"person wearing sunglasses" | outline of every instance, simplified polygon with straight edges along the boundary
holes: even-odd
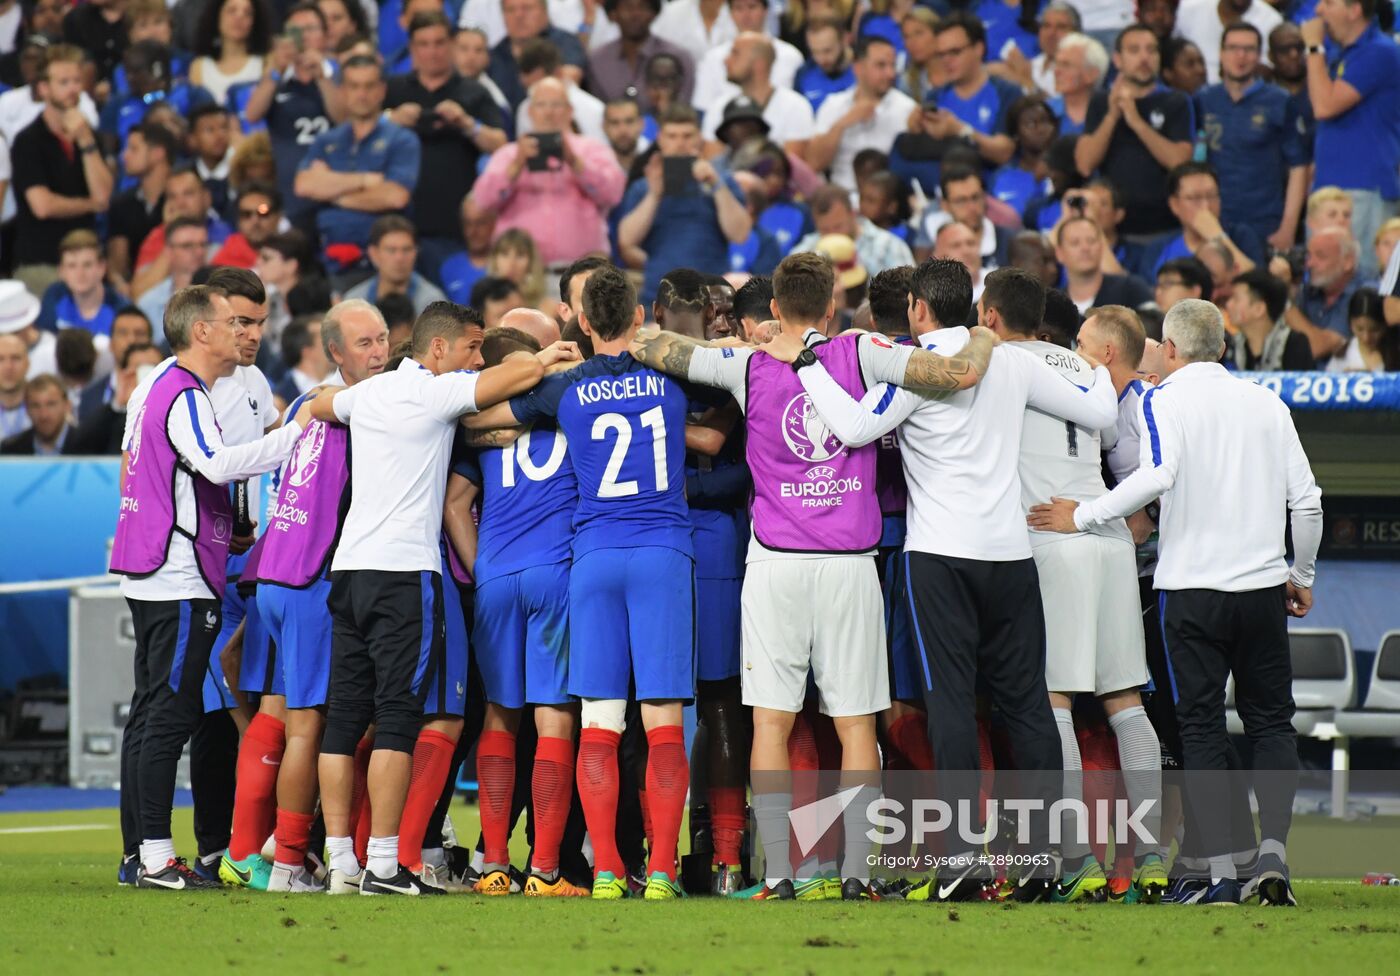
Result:
[[[234,266],[251,270],[257,262],[260,250],[266,242],[280,231],[283,220],[282,196],[276,188],[270,184],[255,182],[247,185],[234,204],[236,219],[236,230],[225,242],[212,259],[212,264]]]

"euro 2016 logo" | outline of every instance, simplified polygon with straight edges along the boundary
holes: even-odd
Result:
[[[305,435],[298,442],[292,457],[288,481],[291,486],[304,487],[315,474],[326,436],[326,424],[314,421],[309,427]]]
[[[804,391],[792,399],[784,409],[782,420],[782,435],[789,449],[800,459],[809,463],[817,463],[831,459],[844,451],[844,446],[821,419],[809,395]]]

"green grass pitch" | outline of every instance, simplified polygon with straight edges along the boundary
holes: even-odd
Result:
[[[713,973],[842,973],[847,974],[1000,973],[1328,973],[1356,976],[1393,971],[1400,954],[1400,888],[1364,888],[1356,875],[1334,882],[1300,881],[1298,910],[1124,905],[936,905],[924,903],[731,903],[699,898],[670,903],[487,899],[469,895],[427,900],[274,896],[235,892],[180,895],[119,889],[114,882],[119,839],[115,809],[0,816],[0,974],[189,973],[380,973],[392,976],[451,972],[592,974]],[[462,838],[476,835],[475,809],[458,805],[452,815]],[[176,811],[177,846],[192,852],[189,809]],[[64,826],[83,827],[68,831],[15,832]]]

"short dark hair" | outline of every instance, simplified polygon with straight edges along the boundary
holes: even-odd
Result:
[[[190,110],[187,116],[189,130],[193,132],[199,122],[205,118],[217,115],[227,118],[231,114],[224,105],[217,103],[203,103]]]
[[[1213,290],[1213,278],[1208,268],[1197,257],[1182,257],[1167,261],[1157,270],[1156,279],[1160,280],[1164,274],[1174,274],[1181,278],[1187,287],[1197,289],[1202,297],[1210,296]]]
[[[1057,138],[1061,127],[1061,121],[1049,103],[1045,95],[1037,92],[1014,99],[1008,107],[1006,112],[1005,131],[1016,138],[1021,119],[1024,114],[1037,108],[1042,109],[1047,113],[1055,127]]]
[[[167,178],[167,184],[177,178],[185,176],[193,176],[207,192],[207,186],[204,185],[203,179],[193,165],[187,164],[181,164],[173,167],[171,172]]]
[[[162,124],[154,122],[144,122],[130,134],[139,134],[149,147],[158,147],[163,150],[168,164],[173,167],[179,157],[180,149],[175,135]]]
[[[207,225],[203,218],[184,216],[178,216],[166,223],[164,229],[167,247],[172,236],[180,230],[196,228],[207,232]]]
[[[414,323],[412,333],[412,356],[427,354],[432,339],[439,338],[451,342],[459,338],[472,328],[484,329],[484,321],[480,313],[474,309],[449,301],[442,300],[429,303]]]
[[[319,20],[324,31],[327,25],[326,19],[318,4],[309,0],[301,0],[290,7],[286,12],[283,18],[283,24],[294,15],[302,13],[313,13]]]
[[[1182,181],[1189,176],[1200,175],[1209,176],[1219,188],[1219,179],[1215,170],[1209,163],[1194,160],[1180,164],[1169,171],[1167,178],[1167,190],[1168,196],[1176,196],[1179,191]]]
[[[876,328],[887,335],[908,335],[908,298],[915,269],[910,266],[901,266],[880,271],[869,283],[868,298],[873,323]]]
[[[1221,47],[1223,48],[1226,40],[1231,33],[1242,32],[1246,32],[1252,34],[1262,49],[1263,45],[1263,36],[1259,29],[1254,25],[1245,21],[1238,21],[1224,27],[1221,37]]]
[[[675,268],[663,275],[658,285],[655,301],[657,305],[669,311],[681,309],[689,311],[702,311],[709,300],[706,277],[692,268]]]
[[[396,293],[380,297],[374,304],[385,320],[387,327],[392,328],[396,325],[403,324],[412,324],[415,317],[415,310],[411,299],[402,294]]]
[[[518,329],[507,327],[497,327],[487,331],[481,347],[481,353],[484,363],[487,367],[500,364],[511,353],[522,351],[536,353],[541,350],[541,345],[534,337]]]
[[[1156,32],[1149,26],[1145,23],[1139,21],[1129,25],[1121,30],[1114,41],[1114,52],[1121,53],[1123,47],[1124,39],[1130,34],[1135,33],[1146,32],[1156,38]]]
[[[633,324],[638,295],[625,274],[615,267],[609,265],[597,269],[585,283],[582,295],[583,314],[587,317],[589,327],[596,338],[603,341],[610,341],[622,337]]]
[[[819,254],[807,252],[789,255],[780,262],[773,275],[774,298],[782,315],[798,323],[814,323],[824,320],[833,297],[835,283],[834,272],[830,260]]]
[[[123,352],[117,365],[122,369],[127,368],[132,357],[139,353],[154,350],[159,354],[159,349],[152,342],[146,341],[140,341],[129,344]]]
[[[291,288],[286,296],[288,311],[294,316],[305,314],[320,314],[328,310],[332,303],[332,293],[329,281],[317,271],[312,273],[303,273],[296,285]],[[412,315],[410,302],[410,314],[406,317],[411,321]]]
[[[481,277],[473,286],[469,296],[469,302],[472,307],[484,311],[487,303],[504,300],[512,294],[519,294],[524,296],[520,286],[510,279],[489,275]]]
[[[1073,347],[1082,320],[1078,307],[1066,292],[1060,289],[1050,289],[1046,291],[1041,333],[1046,335],[1051,343],[1068,349]]]
[[[829,212],[835,205],[840,205],[853,212],[857,209],[852,204],[849,191],[842,187],[829,183],[825,183],[818,187],[808,198],[808,208],[813,216],[822,216]]]
[[[371,225],[368,241],[369,246],[378,246],[384,237],[393,233],[407,233],[417,242],[417,231],[415,225],[402,215],[390,213],[379,217]]]
[[[572,282],[575,277],[586,275],[599,268],[608,265],[609,261],[600,255],[587,255],[576,260],[566,267],[560,277],[559,290],[561,300],[567,305],[570,300]]]
[[[578,347],[581,355],[585,359],[593,358],[594,352],[591,337],[584,331],[576,319],[572,319],[565,323],[561,331],[561,340],[575,343]]]
[[[303,315],[296,318],[287,326],[282,335],[280,345],[280,351],[283,363],[289,369],[295,368],[300,361],[305,351],[313,345],[310,333],[310,324],[318,319],[314,315]]]
[[[973,178],[977,179],[984,193],[987,185],[985,176],[981,170],[970,166],[956,165],[946,165],[941,170],[939,180],[939,187],[945,200],[948,193],[948,187],[953,183]]]
[[[275,251],[285,259],[298,261],[300,273],[304,276],[315,271],[315,259],[310,240],[304,232],[294,227],[286,232],[270,236],[261,247]]]
[[[341,73],[351,69],[370,67],[375,69],[382,80],[384,76],[384,68],[378,59],[369,55],[360,54],[350,57],[341,64]],[[350,0],[353,4],[354,0]]]
[[[773,299],[773,289],[771,277],[763,276],[753,276],[736,291],[733,303],[733,312],[738,319],[750,318],[763,321],[771,318],[771,303]]]
[[[973,290],[970,274],[961,262],[948,259],[933,258],[924,262],[914,269],[910,284],[910,294],[927,305],[935,321],[941,326],[949,327],[963,324],[970,318],[973,301]]]
[[[265,304],[267,300],[266,290],[261,280],[254,272],[240,267],[228,266],[218,266],[210,274],[206,283],[210,286],[222,291],[230,297],[241,297],[258,304]]]
[[[980,19],[968,12],[959,10],[951,13],[942,18],[934,28],[935,35],[940,35],[954,29],[960,28],[964,30],[970,44],[981,44],[985,47],[987,38],[985,26]]]
[[[1238,275],[1233,279],[1233,285],[1244,285],[1255,300],[1264,302],[1267,314],[1271,321],[1277,321],[1284,312],[1288,301],[1288,286],[1283,282],[1265,269],[1257,267]]]
[[[145,325],[147,329],[148,335],[154,336],[154,332],[152,324],[148,316],[138,307],[134,305],[127,305],[118,309],[113,318],[113,323],[115,326],[115,321],[120,318],[131,317],[139,318]]]
[[[675,102],[660,114],[657,119],[658,129],[670,124],[685,124],[699,126],[700,122],[698,114],[694,108],[681,102]]]
[[[410,41],[418,31],[435,27],[441,27],[448,33],[449,37],[453,34],[453,26],[448,17],[440,10],[426,10],[415,13],[410,19],[407,31],[407,36]]]
[[[985,286],[981,301],[986,309],[996,309],[1007,329],[1020,334],[1034,334],[1041,325],[1044,319],[1046,289],[1038,278],[1019,268],[1003,267],[988,273],[985,278]]]
[[[280,190],[273,184],[268,182],[255,180],[244,184],[238,194],[240,200],[250,195],[258,195],[267,197],[272,213],[281,213],[283,209],[283,200]]]
[[[865,60],[871,49],[879,45],[884,45],[892,50],[896,50],[892,41],[887,38],[872,34],[863,34],[857,37],[853,45],[853,60],[858,61]]]
[[[546,38],[536,37],[525,41],[521,46],[517,62],[518,73],[523,76],[538,71],[543,71],[547,74],[552,74],[560,69],[563,63],[562,57],[557,46]]]
[[[91,379],[96,364],[97,354],[92,333],[84,328],[76,327],[62,329],[58,332],[54,349],[56,366],[60,376],[86,381]]]

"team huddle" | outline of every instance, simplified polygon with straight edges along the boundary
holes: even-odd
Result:
[[[989,273],[975,313],[967,269],[945,259],[882,273],[871,282],[869,328],[832,335],[834,278],[826,257],[797,253],[746,287],[772,290],[726,316],[699,275],[663,281],[651,329],[626,275],[598,258],[577,262],[560,284],[574,317],[551,345],[447,301],[428,306],[392,357],[384,319],[370,303],[348,299],[327,312],[320,335],[337,374],[277,415],[255,362],[267,300],[254,275],[227,268],[170,299],[164,330],[174,355],[144,382],[129,404],[121,508],[111,566],[131,607],[137,637],[136,688],[122,751],[122,883],[144,888],[427,895],[471,889],[482,895],[671,899],[682,894],[680,838],[689,797],[693,858],[703,822],[712,893],[746,899],[1214,900],[1214,855],[1185,828],[1176,865],[1212,869],[1168,877],[1165,860],[1179,826],[1164,814],[1161,769],[1182,752],[1171,701],[1141,691],[1169,684],[1150,578],[1160,479],[1162,448],[1151,405],[1163,358],[1206,361],[1222,340],[1219,313],[1202,301],[1174,307],[1159,347],[1128,308],[1096,308],[1082,325],[1074,303],[1015,268]],[[1152,837],[1118,851],[1119,871],[1069,830],[1045,868],[998,876],[956,832],[940,838],[937,875],[918,883],[879,878],[865,817],[886,769],[1079,771],[1092,752],[1123,772],[1129,802],[1146,807]],[[806,801],[801,772],[835,768],[856,799],[844,808],[841,851],[792,849],[789,812]],[[474,744],[482,828],[475,852],[456,844],[447,814],[459,764]],[[177,857],[170,827],[177,763],[190,740],[199,858]],[[1281,850],[1251,840],[1253,888],[1264,902],[1291,902]],[[241,482],[267,473],[277,489],[256,537]],[[510,838],[524,811],[531,850],[524,872],[511,865]],[[765,868],[749,879],[744,841],[751,810]],[[694,701],[701,727],[688,757],[682,709]],[[219,834],[217,795],[233,783],[230,831]],[[949,776],[944,788],[977,798],[976,780]],[[209,745],[231,715],[242,741]],[[1029,846],[1048,851],[1048,823],[1039,819]],[[1311,557],[1299,556],[1293,574],[1311,583]]]

